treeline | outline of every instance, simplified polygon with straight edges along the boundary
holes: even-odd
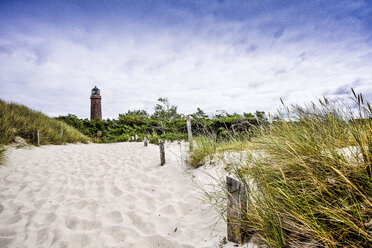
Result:
[[[63,121],[79,130],[84,134],[90,137],[96,137],[98,131],[102,131],[100,142],[117,142],[130,140],[132,136],[137,136],[138,140],[142,140],[145,135],[154,143],[160,138],[172,141],[177,140],[187,140],[186,116],[177,112],[177,106],[171,104],[167,98],[159,98],[152,115],[143,110],[135,110],[119,115],[118,119],[112,119],[92,121],[85,119],[80,119],[76,116],[72,114],[55,118]],[[235,114],[229,114],[224,111],[220,111],[212,117],[207,116],[199,107],[196,112],[190,115],[192,124],[193,134],[198,135],[212,133],[219,138],[223,138],[230,134],[235,134],[250,131],[252,126],[256,126],[261,123],[267,123],[265,113],[261,111],[257,111],[253,114],[249,113],[244,113],[243,115]]]

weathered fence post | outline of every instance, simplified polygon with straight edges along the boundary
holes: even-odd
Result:
[[[227,239],[233,242],[242,244],[247,237],[245,236],[247,235],[244,231],[243,224],[244,214],[247,210],[247,205],[246,190],[244,184],[226,175],[227,193],[228,202],[227,209]]]
[[[188,135],[189,147],[189,151],[192,151],[193,149],[193,141],[192,134],[191,125],[190,116],[187,116],[187,127]]]
[[[164,142],[161,140],[159,140],[160,155],[161,165],[162,167],[165,163],[165,157]]]
[[[98,130],[97,133],[96,139],[97,137],[97,139],[101,139],[102,133],[102,131]]]
[[[37,146],[40,146],[40,138],[39,131],[38,129],[36,133],[37,141]]]
[[[166,132],[165,131],[164,126],[162,121],[160,121],[162,133],[164,136]]]
[[[59,132],[59,133],[61,136],[62,138],[63,136],[63,130],[62,128]]]
[[[148,145],[148,141],[147,137],[144,137],[144,146],[146,147]]]

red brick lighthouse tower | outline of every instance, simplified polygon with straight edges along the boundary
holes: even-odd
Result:
[[[91,112],[90,119],[94,121],[98,119],[102,120],[102,115],[101,102],[101,98],[100,91],[96,86],[92,89],[90,98],[91,100]]]

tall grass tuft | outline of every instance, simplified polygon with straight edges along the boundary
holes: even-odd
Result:
[[[26,106],[14,103],[8,103],[0,99],[0,144],[6,145],[13,141],[16,136],[20,136],[30,143],[36,144],[36,131],[39,130],[40,136],[40,144],[62,144],[66,142],[72,143],[79,142],[87,143],[90,139],[74,128],[61,121],[52,119],[40,112],[32,110],[27,107]],[[63,135],[58,134],[60,130],[63,130]]]
[[[188,164],[196,168],[204,164],[209,161],[216,159],[223,159],[226,153],[232,152],[241,151],[247,148],[247,140],[251,138],[251,133],[246,133],[235,135],[230,134],[226,137],[222,139],[218,139],[217,134],[210,133],[203,136],[198,136],[193,139],[194,145],[194,149],[189,154],[187,161]]]
[[[317,104],[313,103],[308,106],[303,107],[296,105],[290,107],[277,121],[266,127],[262,126],[257,131],[258,136],[246,145],[256,147],[249,159],[234,167],[234,175],[247,186],[247,193],[248,205],[242,221],[248,233],[256,233],[262,245],[270,247],[372,247],[372,179],[371,175],[372,157],[372,110],[361,94],[356,95],[353,91],[355,98],[352,102],[339,100],[332,102],[325,98]]]
[[[4,154],[5,150],[0,144],[0,164],[2,164],[4,160]]]

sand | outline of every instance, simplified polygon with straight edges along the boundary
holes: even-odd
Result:
[[[73,144],[58,146],[45,146],[19,149],[9,148],[6,154],[6,161],[0,168],[0,247],[199,247],[233,247],[231,243],[221,246],[221,241],[226,235],[226,225],[222,220],[218,220],[218,215],[211,206],[200,201],[200,190],[194,182],[195,178],[203,178],[198,170],[188,168],[182,161],[182,147],[177,144],[166,144],[166,165],[160,166],[159,147],[151,144],[145,148],[141,142],[132,143],[98,144]]]

